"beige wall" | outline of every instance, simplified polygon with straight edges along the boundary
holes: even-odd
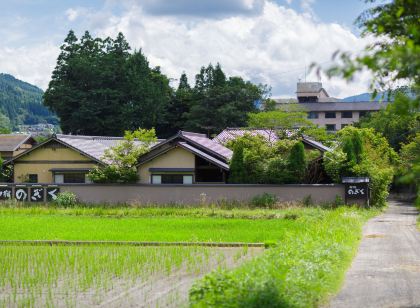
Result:
[[[300,201],[307,196],[311,196],[313,201],[317,203],[324,202],[334,202],[336,196],[340,196],[344,201],[344,185],[336,184],[292,185],[243,185],[221,184],[217,185],[211,184],[203,185],[199,184],[189,185],[101,185],[89,184],[79,185],[75,184],[73,185],[60,185],[62,191],[70,191],[75,193],[80,201],[91,203],[127,203],[140,204],[157,203],[161,204],[170,203],[198,204],[203,202],[208,203],[215,202],[219,200],[226,200],[247,201],[256,195],[264,193],[270,193],[276,195],[280,201]]]
[[[150,175],[149,168],[195,168],[195,155],[188,151],[182,148],[176,147],[161,155],[139,166],[138,172],[140,179],[140,183],[146,184],[150,184]]]
[[[357,111],[352,111],[354,117],[350,118],[343,118],[341,117],[341,113],[340,111],[336,111],[336,118],[325,118],[325,112],[318,112],[318,119],[309,119],[311,122],[321,127],[325,127],[326,124],[335,124],[336,126],[336,130],[340,130],[342,124],[346,124],[348,125],[359,121],[359,112]]]
[[[85,156],[69,148],[52,148],[40,147],[14,161],[14,183],[22,183],[28,174],[38,174],[38,183],[53,183],[52,171],[48,171],[53,168],[92,168],[97,164]]]

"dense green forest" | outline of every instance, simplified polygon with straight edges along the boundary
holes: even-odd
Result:
[[[18,125],[25,124],[30,125],[40,123],[58,124],[58,118],[43,105],[42,102],[43,91],[37,87],[17,79],[10,75],[0,73],[0,128],[14,130],[18,128]]]
[[[190,85],[185,74],[181,75],[176,90],[170,86],[170,79],[160,71],[160,67],[152,67],[141,50],[132,51],[123,34],[119,33],[116,38],[108,38],[92,37],[88,31],[79,39],[71,30],[63,43],[49,86],[44,95],[44,103],[54,111],[61,119],[61,129],[66,133],[96,135],[122,135],[125,130],[134,130],[140,127],[148,129],[155,128],[159,138],[167,137],[181,129],[206,133],[210,135],[217,133],[228,126],[245,126],[247,119],[247,113],[256,111],[256,103],[264,98],[267,93],[267,87],[253,84],[238,77],[227,77],[219,64],[203,66],[195,77],[195,84]]]

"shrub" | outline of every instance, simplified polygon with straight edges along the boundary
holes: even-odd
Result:
[[[288,166],[289,171],[293,176],[293,182],[296,183],[300,183],[303,179],[305,172],[307,166],[306,161],[304,146],[302,142],[298,142],[292,147],[288,160]]]
[[[302,204],[307,207],[312,206],[314,204],[312,198],[312,196],[310,195],[308,195],[304,197],[302,201]]]
[[[325,154],[324,159],[325,170],[331,178],[338,182],[340,177],[345,176],[370,177],[369,187],[371,192],[371,204],[374,206],[384,206],[386,203],[386,199],[389,193],[389,189],[394,173],[394,165],[398,159],[396,154],[389,145],[386,139],[372,129],[360,129],[349,126],[339,131],[337,135],[340,146],[340,148],[329,154]]]
[[[54,202],[57,206],[66,207],[74,207],[77,203],[77,198],[75,194],[71,192],[62,192],[58,194],[56,200],[55,198]]]
[[[277,199],[276,195],[271,194],[267,193],[262,193],[264,194],[257,195],[253,197],[251,201],[251,205],[254,207],[263,208],[273,208],[277,201]]]

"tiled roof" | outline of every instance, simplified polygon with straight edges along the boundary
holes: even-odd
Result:
[[[150,151],[139,158],[139,164],[142,164],[168,151],[174,147],[179,146],[207,160],[224,169],[228,170],[229,168],[227,163],[232,156],[233,152],[221,144],[208,138],[205,134],[195,133],[183,131],[179,131],[177,134],[154,146],[150,150]]]
[[[178,144],[182,147],[205,159],[226,170],[229,170],[229,165],[226,163],[220,160],[205,153],[192,145],[185,142],[179,142]]]
[[[246,134],[249,134],[253,136],[260,136],[267,140],[268,142],[273,143],[278,141],[279,139],[275,131],[268,129],[257,129],[237,128],[227,128],[213,138],[213,142],[214,141],[221,144],[226,144],[227,142],[243,136]],[[289,136],[293,134],[290,130],[285,133]]]
[[[0,137],[0,151],[14,151],[16,150],[24,143],[29,139],[33,137],[29,134],[1,134]]]
[[[268,129],[257,129],[235,128],[227,128],[214,138],[213,140],[219,143],[225,144],[229,141],[245,135],[245,134],[249,134],[253,136],[261,136],[269,142],[274,143],[280,139],[275,131]],[[307,136],[303,135],[302,137],[302,141],[307,144],[322,151],[331,151],[331,149],[319,142],[314,140]],[[294,135],[295,131],[286,131],[286,135],[290,137]]]
[[[180,135],[185,139],[190,142],[195,143],[209,151],[225,159],[229,159],[231,158],[233,153],[230,149],[219,143],[213,140],[208,138],[205,134],[194,133],[182,131],[180,131]]]
[[[102,157],[107,149],[114,146],[119,142],[123,141],[125,139],[122,137],[94,136],[76,135],[69,135],[57,134],[56,137],[59,140],[88,155],[100,161],[103,161]],[[134,144],[141,145],[141,141],[134,141]]]

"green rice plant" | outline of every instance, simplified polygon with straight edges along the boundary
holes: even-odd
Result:
[[[97,246],[0,246],[0,307],[18,307],[59,306],[64,303],[68,306],[77,306],[78,294],[92,294],[99,300],[110,290],[116,287],[121,287],[121,284],[127,288],[141,281],[146,281],[153,275],[169,275],[173,272],[182,268],[191,273],[199,271],[211,257],[218,257],[218,253],[207,248],[194,246],[188,247],[153,247]]]
[[[300,227],[290,229],[277,241],[277,245],[266,250],[264,254],[231,271],[216,271],[197,281],[190,291],[190,302],[192,307],[315,307],[325,303],[328,297],[338,291],[346,269],[349,265],[356,251],[357,244],[360,239],[362,225],[370,217],[378,213],[378,211],[344,207],[334,210],[325,210],[319,209],[307,212],[296,220]]]

